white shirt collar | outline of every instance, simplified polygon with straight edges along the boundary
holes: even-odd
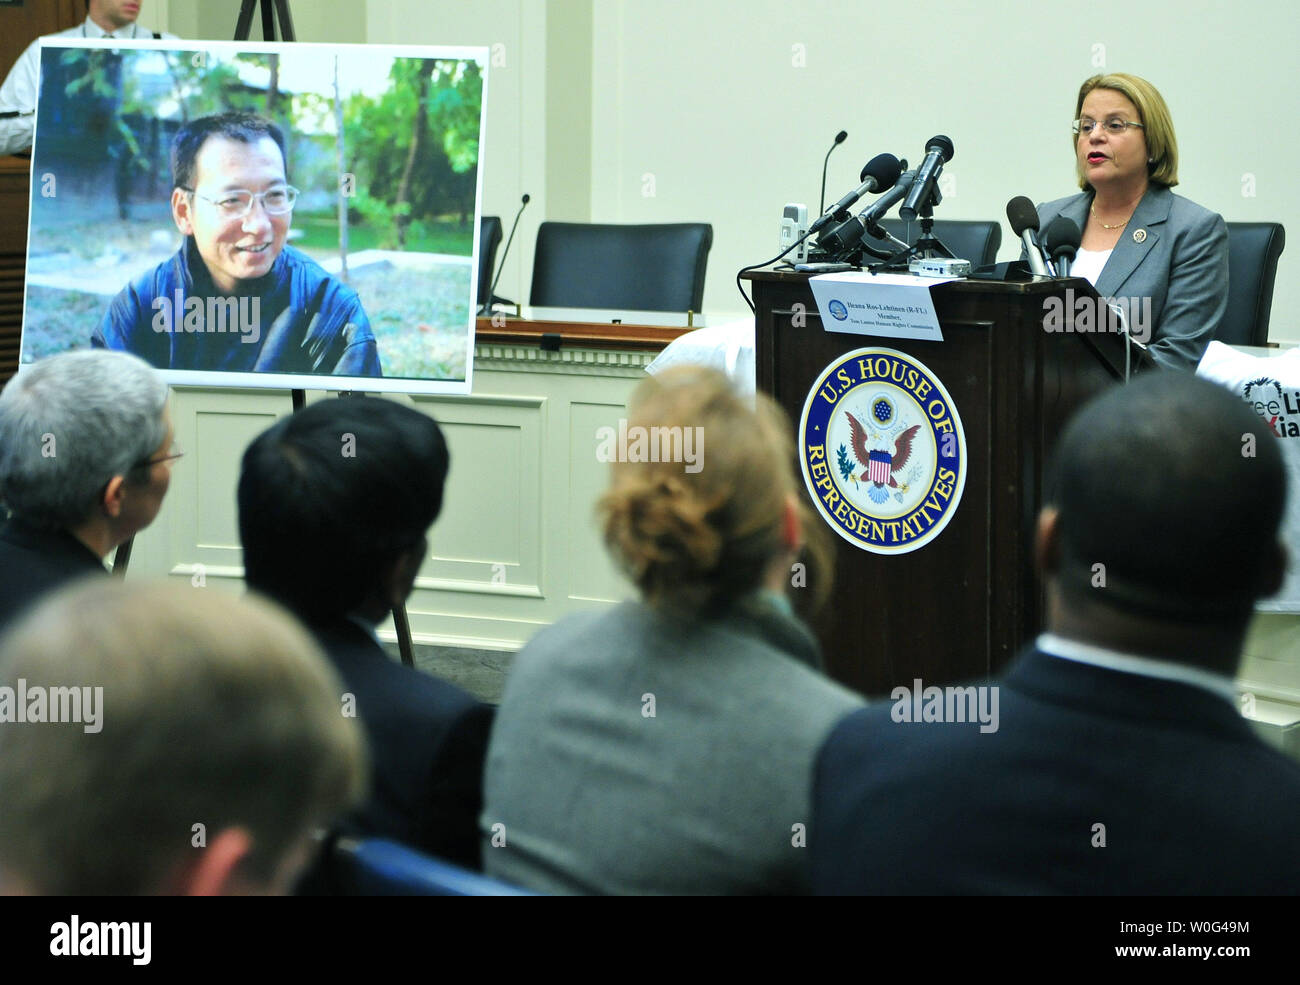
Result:
[[[1087,664],[1115,671],[1196,686],[1222,697],[1236,707],[1237,689],[1232,679],[1212,671],[1161,659],[1116,651],[1071,640],[1045,632],[1036,639],[1037,648],[1051,656]]]
[[[93,39],[104,38],[110,36],[101,27],[88,17],[82,25],[82,36]],[[138,23],[133,21],[129,28],[121,28],[112,36],[116,39],[131,40],[138,40],[139,32]]]

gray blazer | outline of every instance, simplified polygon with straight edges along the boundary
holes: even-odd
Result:
[[[573,615],[540,632],[514,657],[489,746],[481,823],[485,871],[499,878],[542,892],[617,894],[745,894],[806,892],[812,769],[817,750],[838,720],[862,704],[862,699],[818,673],[819,648],[807,628],[759,596],[718,619],[674,618],[632,601],[605,612]]]
[[[1144,195],[1094,286],[1102,297],[1130,299],[1130,311],[1136,313],[1149,297],[1151,324],[1150,353],[1160,365],[1194,372],[1209,342],[1215,337],[1226,310],[1228,289],[1228,241],[1223,217],[1173,193],[1170,189],[1152,184]],[[1087,192],[1037,206],[1041,231],[1058,215],[1065,215],[1083,229],[1094,194]],[[1143,341],[1133,320],[1129,320],[1135,338]]]

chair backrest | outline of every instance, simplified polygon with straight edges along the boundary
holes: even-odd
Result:
[[[1285,232],[1282,224],[1266,222],[1228,222],[1227,226],[1229,254],[1229,275],[1227,311],[1216,335],[1217,340],[1231,345],[1262,346],[1267,342],[1273,292],[1278,261],[1285,245]]]
[[[489,301],[489,295],[497,251],[502,239],[502,223],[498,216],[483,215],[480,219],[477,302],[480,307]]]
[[[968,260],[976,267],[990,265],[996,262],[996,256],[1001,243],[1002,231],[1000,222],[935,219],[932,234],[949,249],[955,257]],[[893,236],[912,244],[921,232],[919,221],[908,223],[900,219],[885,219],[880,222]]]
[[[379,838],[356,839],[345,837],[339,839],[332,850],[332,874],[338,892],[347,895],[407,896],[498,896],[535,895],[519,888],[420,853],[393,841]]]
[[[530,299],[532,306],[617,309],[683,312],[701,310],[708,253],[712,243],[712,226],[706,223],[615,225],[543,222],[538,231]]]

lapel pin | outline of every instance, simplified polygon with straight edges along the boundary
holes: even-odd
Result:
[[[1138,245],[1146,241],[1147,234],[1145,229],[1138,229],[1133,232],[1133,239]]]

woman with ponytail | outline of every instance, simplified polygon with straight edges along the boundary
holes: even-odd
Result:
[[[613,463],[610,487],[597,506],[606,545],[640,596],[606,611],[571,616],[542,631],[518,654],[510,672],[488,754],[482,827],[485,871],[522,886],[550,893],[795,893],[807,891],[805,861],[812,760],[831,727],[862,700],[821,675],[818,645],[785,596],[800,557],[824,592],[829,583],[829,548],[816,525],[800,504],[789,421],[769,398],[740,396],[722,373],[685,366],[645,380],[630,400],[626,459]]]

